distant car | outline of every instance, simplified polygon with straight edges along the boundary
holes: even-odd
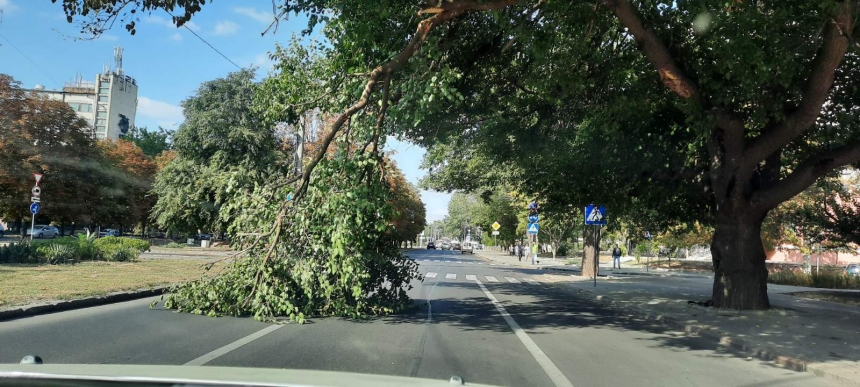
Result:
[[[453,251],[457,251],[461,250],[462,246],[460,242],[457,242],[455,241],[451,243],[451,250]]]
[[[856,276],[860,276],[860,264],[849,264],[846,268],[846,273],[849,275]]]
[[[119,230],[117,229],[104,229],[99,232],[99,237],[112,236],[119,237],[121,234]]]
[[[196,237],[197,240],[211,240],[211,234],[198,234]]]
[[[441,246],[442,251],[443,250],[447,250],[451,249],[451,244],[447,242],[443,242]]]
[[[429,242],[427,246],[427,249],[436,250],[436,246],[435,246],[434,242]]]
[[[467,253],[474,254],[474,249],[475,251],[476,244],[472,242],[464,242],[461,248],[460,247],[461,254]]]
[[[27,230],[25,234],[29,236],[31,235],[35,238],[54,238],[59,235],[59,230],[55,227],[47,225],[35,225],[34,227]]]

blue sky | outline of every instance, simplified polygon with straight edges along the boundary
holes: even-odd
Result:
[[[194,92],[200,83],[226,75],[238,69],[184,28],[176,29],[170,22],[166,11],[141,16],[135,36],[130,36],[118,22],[112,30],[95,40],[81,40],[78,25],[66,23],[61,5],[47,0],[0,0],[3,16],[0,25],[0,72],[10,74],[27,88],[40,84],[49,89],[57,89],[80,73],[85,80],[92,81],[105,65],[111,65],[114,45],[124,48],[123,65],[125,73],[136,78],[139,88],[136,122],[138,126],[176,128],[183,120],[180,102]],[[281,21],[276,34],[260,35],[273,20],[271,0],[244,0],[240,1],[215,1],[207,4],[188,26],[241,67],[258,66],[260,75],[265,75],[272,65],[267,56],[277,42],[286,42],[306,25],[306,18],[292,15],[287,21]],[[415,183],[426,173],[418,168],[425,151],[418,146],[389,139],[388,146],[399,166],[411,182]],[[421,196],[426,205],[429,222],[446,216],[450,194],[424,191]]]

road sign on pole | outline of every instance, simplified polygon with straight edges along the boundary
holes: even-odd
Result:
[[[34,203],[39,203],[40,201],[40,197],[36,196],[32,196],[34,197],[31,197],[31,202]]]
[[[494,222],[492,225],[493,230],[497,231],[498,230],[499,230],[501,226],[498,222]]]
[[[30,211],[33,215],[37,214],[40,210],[40,204],[38,203],[31,203],[30,207]]]
[[[529,223],[528,225],[527,232],[532,235],[537,235],[539,231],[539,227],[538,223]]]
[[[607,222],[605,214],[605,209],[602,205],[598,206],[592,205],[588,205],[585,209],[585,225],[606,225]]]
[[[537,223],[539,220],[539,214],[532,214],[528,216],[528,219],[529,223]]]
[[[31,189],[32,196],[39,197],[41,193],[41,188],[37,185]]]
[[[43,176],[42,174],[38,173],[33,173],[34,179],[35,177],[36,185],[38,185],[39,184]]]
[[[499,231],[494,231],[493,230],[492,235],[496,236],[499,235]]]

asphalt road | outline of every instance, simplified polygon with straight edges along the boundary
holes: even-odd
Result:
[[[25,354],[37,354],[49,363],[102,363],[235,366],[327,370],[445,379],[455,374],[470,382],[507,386],[824,386],[833,382],[807,373],[792,372],[721,348],[702,340],[667,330],[658,323],[642,320],[572,296],[561,275],[546,275],[543,271],[492,265],[477,257],[445,251],[417,250],[410,253],[426,278],[409,293],[422,308],[405,314],[360,321],[338,318],[314,318],[307,324],[270,325],[245,318],[211,318],[148,308],[150,299],[146,299],[10,321],[0,322],[0,363],[17,363]]]

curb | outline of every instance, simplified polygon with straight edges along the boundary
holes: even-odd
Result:
[[[768,347],[763,347],[706,326],[687,324],[678,319],[648,309],[624,304],[614,300],[610,297],[579,288],[572,287],[576,295],[611,307],[635,313],[647,319],[660,322],[672,328],[684,331],[687,334],[704,338],[720,345],[727,346],[761,360],[770,361],[795,371],[809,372],[815,375],[837,381],[846,385],[860,387],[860,380],[848,378],[830,370],[821,363],[809,362],[803,359],[787,355],[778,350]]]
[[[111,293],[110,294],[79,299],[63,301],[58,301],[47,304],[32,306],[0,311],[0,321],[5,321],[65,311],[128,301],[143,298],[160,295],[170,286],[161,286],[153,288]]]

